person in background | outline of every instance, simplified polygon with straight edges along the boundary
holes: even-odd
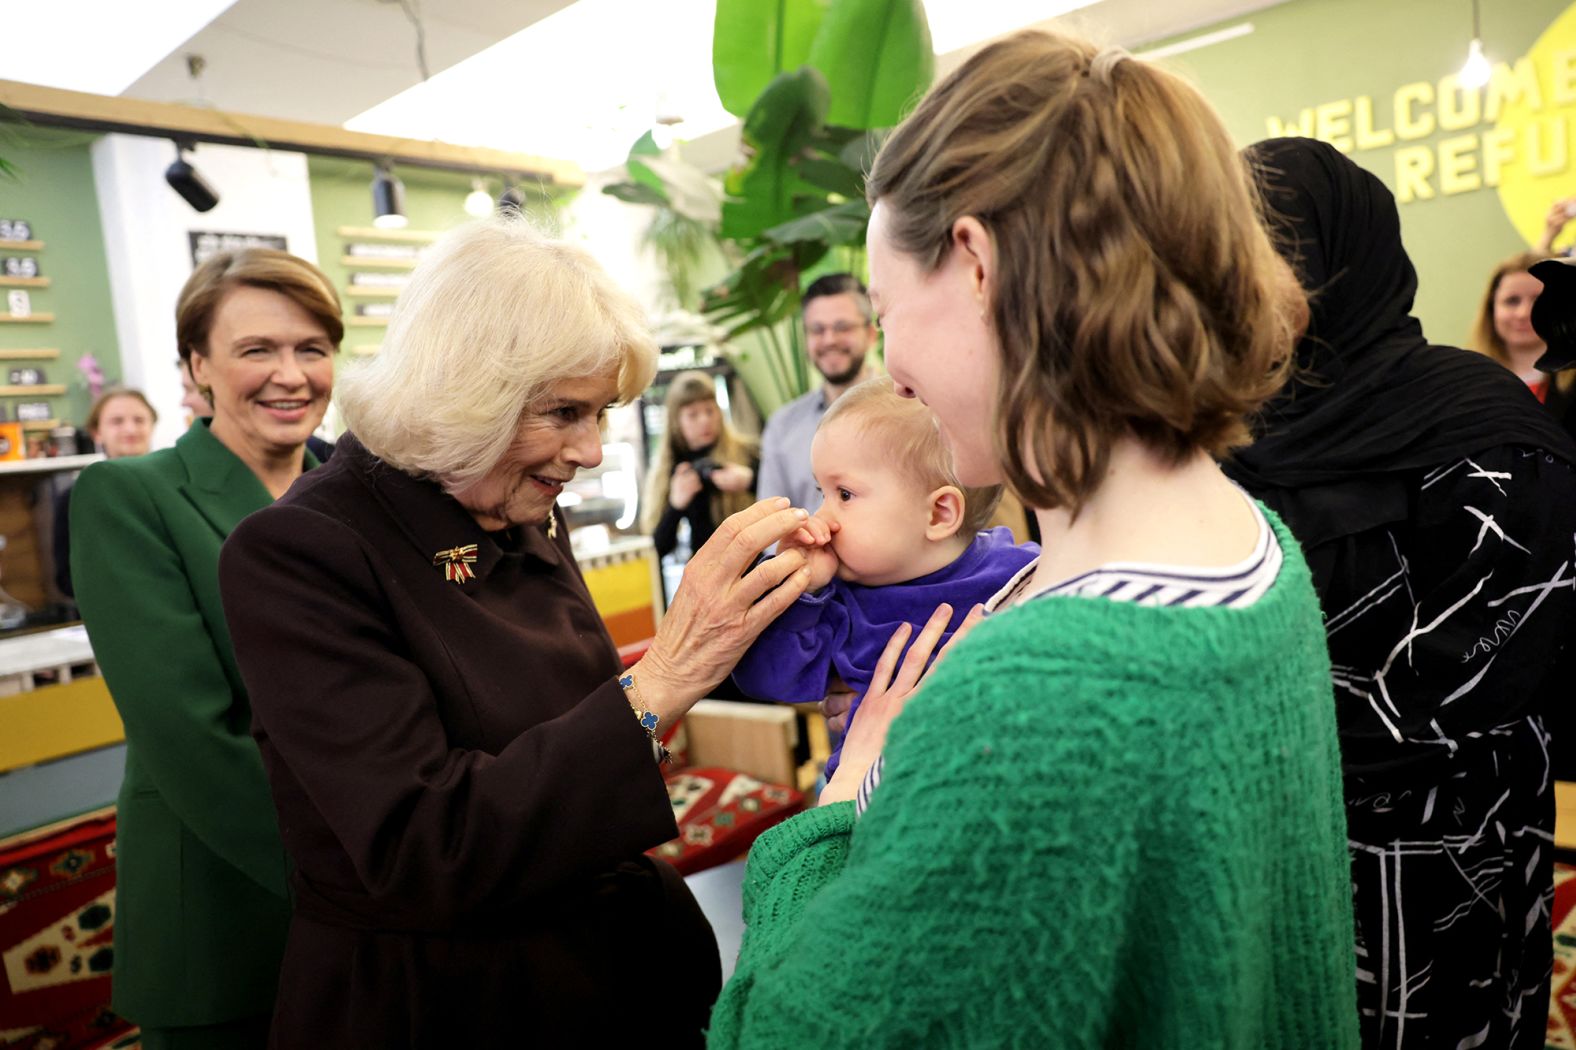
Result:
[[[272,502],[316,462],[305,442],[324,416],[333,388],[334,358],[343,334],[340,303],[329,279],[316,266],[279,250],[251,249],[214,256],[196,268],[181,293],[175,312],[180,353],[214,415],[196,419],[172,449],[90,465],[78,479],[70,508],[72,581],[94,654],[126,729],[126,767],[118,802],[118,842],[112,1007],[142,1028],[143,1048],[265,1046],[289,918],[287,863],[259,752],[249,733],[253,713],[235,660],[219,593],[220,546],[246,516]]]
[[[180,404],[184,412],[184,422],[188,429],[196,418],[210,418],[213,413],[212,407],[195,382],[185,361],[177,358],[176,364],[182,387],[182,396]]]
[[[675,376],[666,396],[664,434],[651,468],[644,511],[644,527],[651,533],[659,560],[676,550],[679,522],[688,520],[690,551],[699,550],[713,534],[719,522],[756,502],[753,490],[758,459],[754,442],[736,433],[720,411],[714,380],[703,372],[691,371]]]
[[[826,696],[833,677],[856,696],[868,689],[888,637],[901,624],[920,625],[944,602],[956,611],[940,641],[943,645],[975,606],[988,600],[1039,554],[1036,545],[1015,546],[1011,531],[1003,526],[984,532],[1001,495],[1001,486],[966,488],[959,483],[931,412],[918,402],[899,395],[886,375],[857,384],[828,409],[813,441],[812,458],[823,500],[807,526],[813,540],[806,548],[811,570],[810,590],[765,630],[734,670],[734,680],[749,697],[791,703],[819,702]],[[841,741],[826,762],[825,777],[833,777],[840,761]],[[859,705],[854,699],[843,723],[855,716]],[[781,546],[790,550],[801,545],[792,536]]]
[[[757,632],[804,590],[804,557],[795,551],[750,569],[758,552],[808,520],[781,500],[763,502],[725,520],[693,558],[646,654],[626,672],[578,567],[558,496],[579,470],[601,463],[603,413],[649,385],[658,354],[641,310],[580,247],[545,238],[513,212],[451,231],[426,252],[400,297],[378,355],[346,377],[338,404],[350,426],[331,463],[236,529],[221,558],[220,584],[292,867],[294,912],[274,1016],[277,1047],[696,1047],[721,978],[717,942],[688,888],[672,867],[643,853],[678,834],[656,747],[660,735],[725,676]]]
[[[1411,311],[1418,279],[1404,248],[1396,202],[1381,182],[1330,145],[1308,139],[1272,139],[1250,147],[1280,243],[1311,297],[1310,323],[1297,348],[1294,380],[1266,407],[1255,443],[1234,453],[1227,471],[1284,518],[1305,551],[1325,614],[1342,757],[1357,935],[1357,997],[1364,1046],[1372,1050],[1423,1047],[1542,1048],[1550,988],[1553,802],[1550,740],[1543,718],[1569,701],[1570,681],[1556,670],[1576,633],[1576,597],[1570,587],[1576,516],[1576,446],[1508,371],[1471,352],[1428,344]]]
[[[890,639],[819,806],[770,829],[752,845],[745,880],[745,931],[739,965],[712,1014],[711,1047],[1195,1047],[1213,1050],[1347,1050],[1357,1044],[1349,871],[1328,658],[1317,598],[1291,532],[1225,478],[1213,457],[1250,439],[1246,419],[1281,386],[1304,298],[1264,231],[1247,171],[1219,118],[1194,88],[1161,67],[1069,37],[1029,31],[987,44],[932,89],[882,146],[868,179],[870,284],[892,380],[935,412],[961,485],[1009,484],[1041,520],[1042,556],[913,690],[952,610],[941,606],[899,664],[906,626]]]
[[[142,391],[117,386],[101,393],[91,406],[84,428],[107,459],[115,459],[146,454],[150,448],[157,413]],[[56,587],[68,598],[74,597],[70,569],[70,534],[69,511],[73,486],[69,485],[56,494],[52,526],[53,552]]]
[[[1535,366],[1547,347],[1532,325],[1532,307],[1544,289],[1542,282],[1529,272],[1533,265],[1551,256],[1540,252],[1522,252],[1503,260],[1493,271],[1471,333],[1471,348],[1503,365],[1524,382],[1544,407],[1570,433],[1576,436],[1576,374],[1569,370],[1553,375],[1541,371]]]
[[[820,385],[774,411],[763,430],[761,441],[761,467],[756,487],[759,497],[787,496],[795,507],[815,507],[820,499],[810,461],[810,447],[821,417],[829,406],[850,387],[869,376],[865,359],[879,338],[865,287],[852,273],[836,273],[817,278],[803,293],[802,312],[808,357],[823,381]]]

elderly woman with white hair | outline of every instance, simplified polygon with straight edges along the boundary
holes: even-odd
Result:
[[[677,834],[660,770],[658,734],[724,677],[761,628],[804,591],[803,557],[755,558],[805,519],[784,500],[764,501],[727,519],[693,561],[649,651],[626,675],[576,565],[556,498],[567,480],[601,460],[600,419],[608,405],[634,397],[653,377],[657,352],[637,308],[583,250],[544,239],[519,219],[499,218],[460,229],[437,244],[402,294],[378,357],[340,381],[339,403],[350,428],[332,461],[233,532],[220,563],[224,603],[293,872],[294,909],[272,1026],[273,1045],[386,1047],[605,1044],[696,1045],[721,979],[716,941],[681,878],[642,852]]]

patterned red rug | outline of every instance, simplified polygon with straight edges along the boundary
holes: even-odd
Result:
[[[114,808],[109,807],[63,822],[0,840],[0,1050],[87,1050],[113,1045],[135,1030],[108,1010],[114,899]]]
[[[1552,1050],[1576,1050],[1576,867],[1565,864],[1555,864],[1555,896],[1552,920],[1554,933],[1554,961],[1548,1030],[1545,1044]]]

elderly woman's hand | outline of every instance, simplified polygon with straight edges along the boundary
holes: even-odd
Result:
[[[633,668],[643,704],[665,721],[680,716],[727,675],[762,630],[804,592],[809,580],[804,554],[794,549],[764,561],[746,573],[759,554],[803,525],[809,516],[780,497],[761,501],[723,521],[709,541],[686,564],[683,579],[647,653]]]

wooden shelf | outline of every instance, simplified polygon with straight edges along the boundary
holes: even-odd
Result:
[[[395,299],[403,289],[398,287],[370,286],[353,286],[344,289],[344,295],[349,298]]]
[[[60,355],[60,350],[52,348],[45,349],[12,349],[6,350],[0,349],[0,361],[7,360],[51,360],[58,359]]]
[[[439,232],[402,229],[385,229],[374,227],[354,227],[342,226],[337,229],[337,233],[342,239],[353,240],[429,244],[435,242],[443,235]]]
[[[353,269],[390,269],[413,270],[417,263],[416,259],[345,256],[341,260],[341,265]]]
[[[0,385],[0,397],[24,397],[35,396],[44,397],[65,395],[67,388],[64,384],[29,384],[27,385]]]
[[[44,250],[44,242],[35,240],[18,241],[10,240],[0,240],[0,250],[15,250],[33,252]]]
[[[0,314],[0,323],[52,323],[56,316],[52,313],[34,313],[26,316],[15,316],[7,314]]]
[[[45,288],[51,285],[51,277],[22,277],[0,276],[0,287],[18,287]]]
[[[34,430],[32,431],[47,430],[51,430],[60,425],[60,420],[56,419],[46,419],[48,420],[27,421],[23,421],[22,425],[23,431]]]
[[[105,458],[100,453],[57,457],[36,457],[32,459],[9,461],[0,461],[0,474],[40,473],[78,470]]]
[[[385,317],[368,317],[354,316],[346,319],[346,323],[347,327],[384,327],[389,323],[389,319]]]
[[[378,353],[381,348],[380,344],[370,344],[348,348],[348,352],[353,355],[360,356],[372,356]]]

